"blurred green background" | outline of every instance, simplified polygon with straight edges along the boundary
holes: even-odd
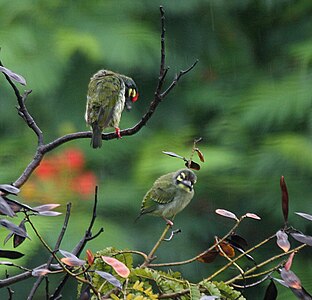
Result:
[[[215,235],[222,236],[233,225],[233,221],[214,215],[215,208],[226,208],[239,216],[247,212],[254,212],[262,217],[262,221],[246,220],[237,232],[254,245],[283,226],[279,182],[280,176],[284,174],[290,196],[290,224],[308,234],[312,234],[312,224],[293,214],[296,210],[312,214],[311,193],[312,167],[312,72],[312,2],[308,0],[265,0],[209,1],[200,0],[128,1],[52,1],[40,0],[8,1],[0,0],[0,57],[4,65],[27,78],[27,89],[33,90],[27,101],[28,108],[43,131],[46,143],[66,133],[87,130],[84,119],[86,91],[90,76],[99,69],[108,68],[133,77],[138,85],[140,95],[131,112],[124,112],[120,127],[124,129],[137,123],[148,108],[157,83],[160,53],[160,28],[159,5],[163,4],[166,12],[166,27],[167,63],[170,67],[166,84],[170,83],[176,72],[189,66],[198,58],[199,62],[195,69],[181,80],[169,96],[162,102],[147,125],[136,135],[106,142],[100,150],[91,150],[88,139],[71,141],[46,157],[53,161],[55,156],[70,148],[80,149],[84,156],[84,171],[93,172],[99,184],[99,208],[95,231],[103,226],[106,232],[87,246],[94,251],[109,246],[149,251],[164,228],[163,220],[146,216],[134,223],[144,194],[158,176],[183,167],[183,161],[163,155],[162,150],[175,152],[185,157],[189,157],[194,137],[202,137],[203,141],[198,145],[207,160],[197,174],[196,195],[187,209],[177,216],[174,226],[183,232],[158,250],[158,262],[175,261],[189,258],[208,248]],[[0,79],[0,139],[0,183],[7,183],[15,181],[33,157],[36,145],[35,135],[16,114],[14,94],[2,75]],[[70,251],[84,233],[92,212],[93,195],[86,199],[66,187],[73,179],[70,172],[61,176],[62,189],[34,182],[34,188],[41,193],[22,193],[17,199],[31,205],[46,203],[62,203],[60,211],[65,212],[65,204],[72,201],[73,207],[69,228],[61,248]],[[307,290],[312,292],[312,262],[311,249],[306,249],[294,258],[293,269]],[[16,262],[32,268],[48,256],[31,232],[32,239],[17,249],[27,255]],[[196,263],[174,269],[183,272],[185,277],[194,282],[206,277],[226,261],[219,257],[213,264]],[[63,222],[63,217],[51,218],[38,217],[34,221],[51,246],[55,241]],[[259,261],[281,252],[273,242],[253,255]],[[30,290],[33,279],[12,287],[15,291],[14,299],[24,299]],[[248,299],[263,299],[266,284],[243,292]],[[295,299],[290,290],[278,285],[279,299]],[[63,299],[76,299],[72,289],[68,288]],[[233,269],[217,279],[226,279],[238,273]],[[3,288],[0,292],[1,299],[6,299],[7,291]],[[5,237],[7,233],[3,228],[0,235]],[[9,268],[9,275],[17,271]],[[10,249],[9,243],[1,248]]]

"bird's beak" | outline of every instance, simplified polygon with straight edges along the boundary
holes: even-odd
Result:
[[[182,180],[180,183],[185,187],[187,187],[185,188],[191,192],[193,189],[193,183],[191,181],[187,180]]]
[[[132,101],[127,99],[126,98],[125,106],[128,112],[129,111],[132,109]]]

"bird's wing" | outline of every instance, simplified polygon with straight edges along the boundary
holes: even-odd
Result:
[[[93,112],[93,116],[91,116],[91,123],[97,122],[99,126],[103,128],[108,126],[112,118],[114,111],[115,106],[119,99],[122,89],[124,89],[124,84],[122,80],[118,76],[109,74],[104,76],[100,79],[93,82],[91,86],[88,87],[90,91],[88,96],[91,98],[92,96],[92,101],[89,101],[89,106],[88,108],[90,112]]]
[[[141,210],[141,214],[150,213],[154,211],[158,206],[159,205],[163,204],[164,205],[169,203],[172,202],[176,194],[176,187],[173,185],[172,180],[172,173],[165,175],[156,180],[152,187],[146,194],[143,200]]]

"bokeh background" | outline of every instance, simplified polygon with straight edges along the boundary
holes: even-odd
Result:
[[[295,215],[296,211],[312,213],[311,194],[312,166],[312,72],[312,2],[308,0],[264,0],[206,1],[202,0],[126,1],[52,1],[38,0],[8,1],[0,0],[0,57],[5,66],[24,76],[27,81],[27,89],[33,90],[27,101],[28,108],[43,131],[47,143],[66,133],[87,130],[84,120],[86,91],[90,76],[99,69],[104,68],[115,70],[133,77],[139,87],[140,97],[130,113],[124,112],[120,127],[124,129],[137,123],[148,108],[157,83],[160,54],[160,22],[159,5],[163,4],[166,12],[166,26],[167,64],[170,68],[165,85],[170,83],[176,72],[189,66],[198,58],[199,62],[195,69],[181,80],[178,85],[160,105],[147,125],[136,135],[106,142],[100,150],[91,150],[88,139],[69,142],[48,155],[16,199],[33,206],[45,203],[61,203],[59,211],[64,212],[67,201],[73,203],[72,213],[66,236],[61,248],[70,251],[84,233],[92,212],[94,184],[99,184],[99,207],[95,230],[104,227],[105,232],[87,246],[94,251],[110,246],[149,251],[164,228],[163,220],[146,216],[135,223],[143,196],[158,176],[183,167],[183,161],[163,155],[162,150],[175,152],[185,157],[189,156],[194,138],[202,137],[203,141],[198,145],[207,160],[201,164],[194,200],[175,220],[175,227],[182,229],[182,233],[160,248],[157,254],[159,262],[176,261],[190,258],[209,247],[215,235],[222,236],[233,225],[233,221],[214,215],[215,208],[226,208],[239,216],[247,212],[254,212],[262,217],[262,221],[246,220],[237,232],[253,245],[283,227],[279,178],[284,174],[290,196],[290,224],[308,234],[312,234],[312,224]],[[36,137],[16,113],[14,94],[3,77],[0,80],[0,183],[7,183],[15,181],[33,157],[36,146]],[[30,231],[32,239],[16,249],[26,254],[24,258],[14,262],[32,268],[49,256]],[[312,262],[311,249],[305,249],[294,259],[293,268],[307,290],[312,291]],[[205,278],[225,262],[220,256],[213,264],[196,263],[173,269],[182,272],[186,278],[195,282]],[[62,217],[49,218],[37,217],[34,221],[43,236],[51,246],[55,242],[63,221]],[[281,252],[273,242],[253,255],[259,261]],[[24,299],[31,287],[33,279],[14,286],[15,292],[14,299]],[[266,284],[243,292],[248,299],[263,299]],[[290,290],[279,286],[279,299],[295,299]],[[64,299],[75,299],[73,284],[65,293]],[[225,280],[238,273],[234,269],[216,279]],[[3,288],[0,292],[1,299],[6,299],[7,291]],[[0,248],[11,249],[11,241]],[[7,233],[5,229],[0,229],[3,240]],[[9,269],[10,276],[17,270]],[[5,268],[0,268],[3,277]]]

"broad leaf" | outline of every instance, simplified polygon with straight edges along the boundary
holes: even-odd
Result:
[[[296,289],[301,289],[301,282],[299,278],[295,275],[295,273],[290,270],[288,270],[288,271],[284,268],[283,267],[280,274],[282,278],[288,287]]]
[[[87,249],[89,250],[86,250],[88,264],[91,266],[94,262],[95,257],[94,256],[91,250]]]
[[[234,233],[230,235],[230,236],[227,240],[231,245],[244,250],[248,247],[248,244],[246,240],[242,237]]]
[[[297,233],[291,233],[291,236],[298,241],[302,243],[307,244],[307,245],[312,246],[312,236],[308,236],[303,234]]]
[[[61,215],[63,213],[52,211],[40,211],[38,214],[42,216],[48,216],[52,217]]]
[[[204,263],[210,263],[214,261],[218,255],[219,253],[220,252],[215,249],[211,249],[213,250],[203,252],[197,259],[197,261]]]
[[[76,258],[78,257],[70,252],[63,250],[60,249],[59,252],[65,257],[69,257]]]
[[[200,170],[200,165],[193,161],[187,161],[185,164],[186,167],[192,169],[196,170]]]
[[[116,287],[121,290],[122,289],[122,285],[120,281],[115,277],[109,273],[101,271],[99,271],[95,270],[96,273],[103,278],[108,281],[108,282]]]
[[[14,233],[13,244],[14,248],[18,247],[18,246],[24,242],[25,238],[25,237],[15,234]],[[26,232],[25,220],[22,220],[20,224],[19,223],[19,228],[20,228]]]
[[[20,189],[12,185],[6,184],[0,184],[0,191],[7,193],[16,195],[17,194],[20,192]]]
[[[238,220],[238,219],[235,214],[229,211],[222,209],[216,209],[215,212],[220,215],[225,217],[233,219]]]
[[[16,216],[15,215],[14,211],[12,209],[8,203],[6,202],[4,198],[0,196],[0,212],[5,215],[12,217]]]
[[[101,256],[102,260],[106,263],[110,265],[116,272],[118,275],[124,278],[126,278],[129,276],[130,272],[130,271],[126,265],[118,260],[114,258],[107,256]]]
[[[312,221],[312,215],[306,213],[296,212],[295,211],[296,214],[308,220]]]
[[[52,210],[60,206],[60,204],[44,204],[46,205],[42,205],[34,207],[33,208],[33,209],[39,212],[48,211]]]
[[[29,238],[25,230],[24,230],[18,226],[13,223],[9,221],[4,219],[0,219],[0,225],[1,225],[9,230],[15,234],[20,235],[20,236]]]
[[[277,299],[277,296],[278,294],[276,286],[273,280],[271,280],[271,281],[267,288],[265,293],[264,300],[273,300]]]
[[[78,267],[82,266],[86,263],[85,261],[80,259],[77,257],[63,257],[65,258],[61,258],[61,261],[68,266],[74,267]]]
[[[231,245],[227,242],[224,241],[222,242],[217,246],[216,245],[216,250],[220,251],[220,253],[218,253],[222,256],[226,256],[225,255],[228,257],[233,258],[235,255],[235,251]],[[219,250],[219,246],[221,248],[224,253],[224,254]]]
[[[2,66],[0,66],[0,72],[4,73],[5,74],[11,79],[23,85],[26,85],[26,81],[24,77],[15,73],[8,69]]]
[[[203,153],[197,148],[194,150],[196,151],[199,158],[201,162],[205,162],[205,159]]]
[[[294,252],[292,253],[291,253],[287,261],[284,266],[285,270],[288,271],[290,270],[292,264],[293,258],[295,254]]]
[[[162,153],[168,155],[172,157],[178,158],[183,160],[187,160],[185,158],[173,152],[162,151]]]
[[[276,233],[277,241],[277,245],[285,252],[287,252],[290,248],[290,244],[288,240],[288,236],[284,231],[280,230]]]
[[[85,261],[80,259],[75,255],[67,251],[63,250],[59,250],[60,253],[65,257],[60,260],[63,262],[63,263],[69,266],[75,267],[84,265],[86,263]]]
[[[24,254],[20,252],[8,250],[0,250],[0,257],[2,257],[12,259],[16,259],[20,258],[24,256]]]
[[[253,213],[246,213],[246,217],[258,220],[261,220],[261,218],[257,215]]]
[[[47,269],[43,268],[37,268],[39,269],[34,269],[32,272],[32,276],[36,277],[45,276],[47,274],[51,273],[51,271]]]

